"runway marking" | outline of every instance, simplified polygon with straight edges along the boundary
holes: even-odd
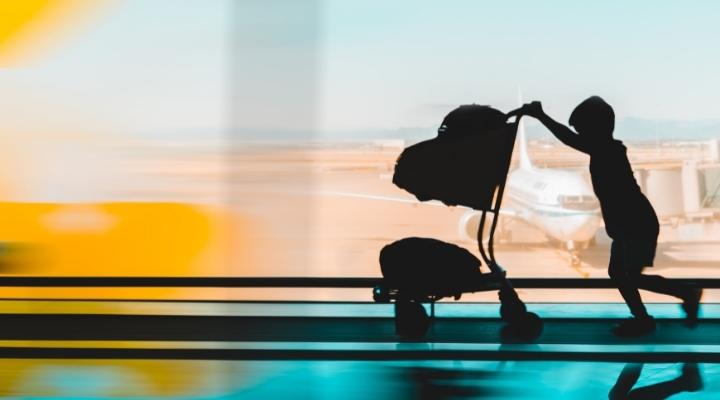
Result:
[[[558,257],[566,261],[566,265],[572,270],[578,273],[579,276],[583,278],[589,278],[591,274],[583,269],[582,265],[573,265],[572,260],[572,256],[568,251],[555,248],[552,249]]]

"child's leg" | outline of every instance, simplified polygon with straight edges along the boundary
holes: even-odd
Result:
[[[667,279],[658,275],[650,275],[640,274],[637,278],[637,284],[639,288],[657,293],[668,295],[683,299],[689,294],[689,289],[687,286],[675,281]]]
[[[625,243],[615,240],[612,244],[608,274],[618,288],[622,296],[629,308],[633,316],[637,318],[648,318],[649,316],[641,298],[638,288],[638,279],[643,267],[632,267],[625,265]]]
[[[686,323],[688,326],[693,327],[697,324],[699,311],[700,301],[703,292],[702,289],[694,288],[666,278],[656,275],[645,275],[641,274],[638,278],[638,287],[647,290],[676,297],[682,299],[682,307],[687,316]]]
[[[630,240],[614,241],[611,250],[610,274],[616,282],[620,291],[634,316],[640,318],[648,315],[642,303],[638,288],[683,299],[682,306],[687,315],[687,322],[689,326],[694,326],[697,322],[700,299],[703,291],[657,275],[646,275],[642,274],[644,267],[652,264],[655,253],[656,242],[653,237],[647,240],[643,238],[637,238]]]
[[[657,235],[650,235],[637,237],[624,241],[624,246],[625,264],[639,267],[631,269],[638,274],[634,276],[637,280],[636,286],[642,289],[662,294],[669,295],[683,299],[688,296],[690,291],[688,287],[675,281],[670,280],[658,275],[646,275],[642,274],[642,269],[647,266],[652,265],[655,256],[657,244]]]

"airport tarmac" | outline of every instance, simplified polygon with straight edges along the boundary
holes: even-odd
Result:
[[[404,203],[391,200],[397,198],[414,201],[413,196],[394,186],[391,181],[393,165],[400,149],[385,149],[368,146],[340,146],[306,149],[264,150],[244,153],[235,181],[233,197],[239,210],[254,217],[263,226],[256,248],[259,259],[256,265],[242,266],[238,273],[245,276],[379,276],[378,253],[383,246],[403,237],[414,236],[431,237],[461,245],[478,254],[475,243],[461,240],[458,221],[467,210],[460,207],[445,207],[422,203]],[[597,243],[581,253],[581,263],[577,268],[570,265],[570,253],[557,244],[549,243],[542,231],[523,222],[502,217],[505,230],[511,233],[511,241],[497,241],[496,258],[512,277],[606,277],[610,241],[600,233]],[[677,241],[673,226],[664,226],[654,267],[647,271],[671,277],[715,277],[720,260],[720,236],[702,235],[703,241]],[[586,301],[619,301],[620,297],[609,291],[568,291],[564,292],[533,290],[529,298],[537,300],[564,299],[571,301],[579,295]],[[587,159],[557,147],[538,149],[537,164],[553,167],[557,164],[582,170]],[[349,300],[365,300],[367,295],[350,291],[321,290],[307,295],[316,300],[344,299]],[[632,158],[646,167],[657,154],[657,149],[640,149],[632,153]],[[718,221],[709,221],[700,227],[710,233],[720,231]],[[303,295],[291,290],[273,290],[271,295],[294,297]],[[682,162],[669,156],[669,150],[662,150],[662,164]],[[668,301],[664,296],[646,295],[648,301]],[[479,301],[493,298],[485,294],[467,297]],[[689,150],[676,153],[681,157],[698,156]],[[720,298],[709,291],[704,299],[711,302]],[[257,291],[250,295],[268,299]]]

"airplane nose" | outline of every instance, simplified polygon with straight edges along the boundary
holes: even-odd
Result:
[[[593,215],[576,215],[564,217],[562,221],[558,221],[556,225],[559,235],[562,240],[571,240],[580,242],[589,240],[595,235],[600,224],[599,216]]]

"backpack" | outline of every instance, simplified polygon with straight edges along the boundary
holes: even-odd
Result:
[[[512,152],[514,125],[506,122],[506,115],[500,111],[487,106],[473,105],[461,106],[450,112],[443,120],[436,137],[410,146],[403,151],[396,162],[393,179],[395,185],[415,195],[419,201],[438,200],[450,206],[460,205],[480,210],[490,209],[495,191],[504,177],[504,165],[509,162]]]

